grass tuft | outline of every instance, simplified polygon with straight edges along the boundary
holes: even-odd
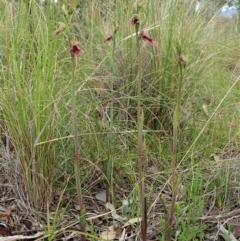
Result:
[[[2,141],[0,147],[0,170],[4,180],[12,184],[12,192],[38,214],[42,211],[48,218],[46,225],[46,235],[52,240],[68,231],[59,227],[76,202],[85,213],[80,217],[86,220],[90,234],[74,226],[74,234],[94,239],[99,233],[98,227],[88,216],[92,211],[103,212],[102,203],[95,200],[95,193],[107,189],[107,199],[129,219],[142,216],[141,236],[143,240],[150,240],[151,233],[158,233],[156,240],[204,240],[209,228],[204,215],[222,214],[234,210],[238,201],[239,163],[239,78],[240,70],[238,50],[240,46],[238,18],[222,19],[211,5],[203,5],[196,13],[194,1],[137,1],[100,1],[92,0],[87,3],[74,1],[45,2],[37,1],[5,1],[0,2],[0,125]],[[122,206],[122,200],[128,199],[132,202],[127,212]],[[80,42],[74,49],[69,49],[68,39]],[[73,61],[71,54],[77,57],[81,54],[81,61]],[[52,211],[57,212],[52,222],[50,217]],[[77,194],[81,201],[75,202]],[[73,166],[73,152],[75,157]]]

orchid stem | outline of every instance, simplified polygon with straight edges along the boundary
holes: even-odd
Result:
[[[139,24],[138,22],[135,26],[136,36],[136,49],[138,61],[137,85],[137,113],[138,135],[138,164],[139,180],[140,196],[141,216],[142,218],[141,227],[142,241],[146,241],[147,227],[146,206],[145,196],[144,189],[144,175],[142,159],[143,151],[143,127],[144,113],[141,107],[141,102],[142,80],[142,60],[140,51],[140,47],[139,28]]]
[[[75,146],[74,164],[75,176],[77,189],[78,201],[80,209],[80,227],[82,232],[85,233],[86,229],[86,212],[82,199],[82,194],[80,176],[80,168],[79,164],[80,160],[80,154],[78,140],[77,120],[76,105],[75,85],[75,75],[76,61],[74,56],[72,54],[72,116],[73,120],[74,136],[74,148]],[[87,237],[83,234],[81,234],[81,241],[85,241]]]
[[[172,197],[170,214],[167,232],[167,241],[171,241],[172,231],[173,225],[174,223],[175,205],[177,197],[177,190],[180,180],[176,180],[176,174],[177,144],[179,127],[180,113],[180,109],[182,92],[183,72],[183,63],[179,62],[180,73],[179,78],[179,85],[178,90],[177,101],[173,116],[173,141],[172,160],[171,164],[172,174]],[[179,47],[178,51],[179,59],[181,55],[181,51]]]

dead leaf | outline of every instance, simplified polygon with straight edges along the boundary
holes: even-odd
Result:
[[[107,208],[111,210],[112,217],[116,220],[122,221],[127,219],[126,218],[121,216],[116,213],[116,210],[114,206],[112,206],[114,205],[110,203],[106,203],[105,206]]]
[[[105,129],[108,129],[109,125],[109,122],[105,112],[102,113],[102,119],[101,117],[100,123],[101,127]]]
[[[22,240],[33,239],[35,240],[36,238],[40,238],[39,237],[44,235],[46,233],[44,232],[39,232],[34,235],[29,236],[21,235],[17,235],[5,237],[0,237],[0,241],[13,241]]]
[[[155,165],[153,165],[149,167],[148,170],[150,173],[155,174],[159,172],[159,168]]]
[[[219,235],[220,235],[226,240],[237,241],[237,240],[233,235],[233,234],[223,227],[224,226],[219,223],[218,226],[219,231]]]
[[[113,226],[109,226],[107,230],[101,233],[100,238],[107,240],[114,240],[116,236],[116,233]]]
[[[208,106],[205,104],[203,104],[202,107],[204,112],[206,116],[209,116]]]
[[[116,228],[115,233],[116,231],[116,238],[121,238],[123,232],[122,231],[120,228]]]
[[[125,213],[129,213],[131,210],[131,204],[133,203],[133,199],[126,199],[122,201],[123,208]]]
[[[96,200],[97,199],[103,202],[106,202],[106,190],[104,190],[96,194],[95,198],[96,196]]]
[[[213,155],[213,157],[214,161],[219,162],[220,161],[220,157],[217,155]]]
[[[119,241],[125,241],[126,239],[126,230],[125,227],[121,233],[121,236],[119,236]]]
[[[140,217],[136,217],[138,218],[133,218],[126,222],[122,227],[123,228],[125,228],[126,227],[134,224],[142,221],[142,218]]]
[[[11,210],[5,212],[4,213],[0,213],[0,221],[7,221],[10,217],[12,214]]]
[[[109,96],[109,93],[107,89],[101,88],[95,88],[96,93],[101,97]]]

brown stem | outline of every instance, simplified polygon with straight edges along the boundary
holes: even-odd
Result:
[[[80,178],[80,168],[79,164],[80,160],[80,154],[78,140],[77,120],[76,106],[75,87],[75,58],[72,54],[72,109],[73,122],[74,134],[74,147],[75,147],[74,164],[75,175],[77,190],[78,200],[80,211],[80,224],[81,230],[84,234],[86,230],[86,213],[85,208],[83,204],[82,197],[81,185]],[[87,237],[83,234],[81,234],[81,241],[85,241]]]

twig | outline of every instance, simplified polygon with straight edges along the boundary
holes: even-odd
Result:
[[[17,235],[23,234],[36,232],[40,232],[44,231],[44,228],[39,228],[37,229],[27,230],[17,231],[13,231],[12,234]]]
[[[17,235],[5,237],[0,237],[0,241],[10,241],[23,240],[32,239],[39,238],[39,237],[44,235],[46,233],[44,232],[39,232],[34,235],[29,236],[21,235]]]
[[[227,218],[230,218],[234,216],[240,215],[240,209],[238,209],[233,211],[232,211],[226,214],[222,214],[213,216],[206,216],[197,218],[197,220],[206,221],[219,220]]]

